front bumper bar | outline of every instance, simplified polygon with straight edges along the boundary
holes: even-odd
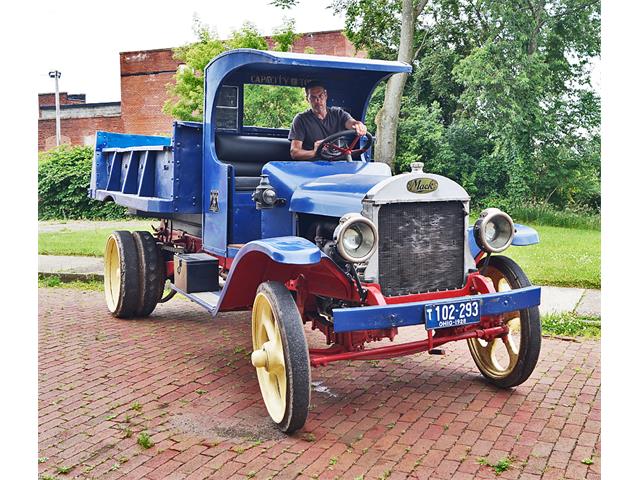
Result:
[[[438,300],[428,300],[410,303],[348,308],[333,309],[334,332],[339,333],[362,330],[388,329],[389,328],[425,324],[424,308],[426,304],[445,304],[466,299],[471,300],[480,300],[480,316],[493,316],[536,306],[540,304],[541,291],[540,287],[531,286],[505,292],[491,293],[470,296],[454,297]]]

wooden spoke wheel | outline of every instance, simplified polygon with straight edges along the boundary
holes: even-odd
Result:
[[[538,306],[503,315],[504,321],[509,328],[508,334],[488,341],[481,339],[467,339],[468,345],[472,356],[481,373],[493,384],[502,388],[509,388],[519,385],[528,379],[537,363],[541,345],[541,329]],[[486,276],[491,279],[497,292],[503,292],[532,285],[518,264],[506,256],[489,256],[488,265],[484,267],[486,259],[481,263],[480,270]]]
[[[107,306],[112,315],[118,318],[128,318],[135,315],[138,306],[140,290],[139,273],[139,257],[135,242],[131,233],[127,231],[115,231],[107,238],[104,260],[104,289]]]
[[[290,292],[281,283],[269,281],[261,284],[257,290],[252,312],[252,332],[253,350],[251,361],[256,370],[261,393],[268,412],[272,419],[284,433],[294,432],[304,425],[308,412],[310,396],[310,363],[306,339],[304,335],[303,325],[299,312]]]

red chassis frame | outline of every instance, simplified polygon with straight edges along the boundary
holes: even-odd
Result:
[[[323,366],[331,362],[343,360],[365,360],[384,359],[427,351],[432,352],[436,348],[448,342],[476,338],[488,340],[506,335],[509,331],[508,326],[502,324],[504,315],[482,317],[479,324],[426,331],[427,338],[423,340],[379,347],[364,349],[364,343],[389,338],[392,342],[397,333],[397,327],[381,330],[370,330],[341,333],[334,333],[330,325],[313,316],[306,316],[305,321],[311,321],[313,329],[319,329],[325,334],[328,344],[334,344],[327,349],[309,349],[311,366]],[[478,294],[494,293],[495,289],[491,280],[483,276],[478,271],[468,275],[466,285],[462,289],[425,293],[394,297],[383,297],[378,284],[362,284],[367,290],[367,296],[364,306],[407,303],[460,297]]]
[[[449,342],[475,338],[490,340],[497,337],[505,337],[509,330],[508,326],[503,324],[505,315],[482,317],[480,323],[471,325],[434,330],[426,330],[427,338],[423,340],[366,349],[366,343],[389,338],[392,342],[397,333],[397,327],[385,329],[356,331],[343,333],[335,333],[330,322],[325,320],[317,313],[315,296],[307,291],[305,277],[301,275],[297,278],[289,281],[285,284],[290,291],[295,292],[296,303],[304,322],[311,322],[311,328],[319,330],[325,335],[328,348],[321,349],[309,348],[311,366],[324,366],[331,362],[346,360],[364,360],[385,359],[427,351],[432,352],[438,347]],[[367,293],[363,305],[367,306],[397,304],[459,297],[496,292],[492,281],[478,272],[473,272],[468,275],[466,283],[461,289],[390,297],[384,297],[378,284],[362,284]],[[166,245],[182,247],[185,252],[202,252],[202,239],[180,230],[169,230],[165,223],[156,233],[158,240]],[[216,255],[223,270],[228,272],[234,259]],[[173,277],[173,260],[167,260],[165,264],[167,278]],[[475,259],[477,265],[484,255],[482,251]]]

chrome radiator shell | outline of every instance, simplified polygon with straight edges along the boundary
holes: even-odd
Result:
[[[380,241],[377,251],[365,269],[364,281],[381,284],[382,293],[386,296],[395,296],[461,288],[465,284],[468,272],[475,269],[475,262],[470,252],[467,235],[469,204],[469,196],[457,183],[439,175],[419,173],[410,173],[395,176],[389,179],[385,185],[377,186],[369,192],[363,201],[363,214],[372,220],[378,228]],[[417,194],[407,191],[406,184],[416,178],[437,179],[438,189],[432,193]]]

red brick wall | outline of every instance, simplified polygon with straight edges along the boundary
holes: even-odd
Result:
[[[114,116],[112,117],[68,118],[61,120],[61,143],[65,144],[80,145],[84,145],[90,136],[93,138],[91,145],[95,139],[95,132],[99,130],[125,133],[121,116]],[[55,119],[40,119],[38,122],[38,151],[48,150],[56,146],[56,124]]]
[[[59,92],[60,105],[79,104],[85,104],[85,94],[71,94],[72,98],[69,98],[69,94],[66,92]],[[44,93],[42,94],[38,94],[38,99],[39,107],[48,106],[55,106],[55,93]]]
[[[367,54],[363,51],[357,52],[353,45],[344,35],[341,31],[326,31],[322,32],[309,32],[302,34],[294,43],[292,51],[303,54],[306,48],[313,48],[313,53],[318,54],[342,56],[353,56],[362,58]],[[270,48],[274,48],[274,42],[271,37],[265,37]]]
[[[124,130],[129,134],[170,135],[173,118],[162,113],[162,107],[167,97],[166,84],[175,82],[173,78],[180,62],[173,59],[171,48],[154,50],[131,52],[121,52],[120,57],[121,79],[121,104]]]

